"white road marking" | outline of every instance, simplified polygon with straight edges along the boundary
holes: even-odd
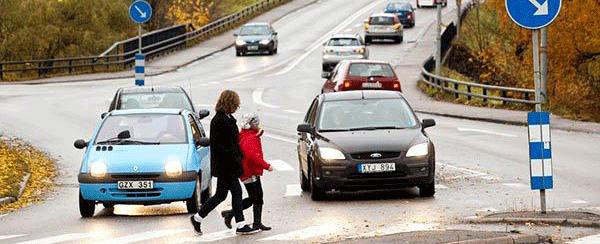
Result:
[[[126,244],[131,243],[140,242],[152,239],[160,238],[181,233],[186,232],[191,230],[189,229],[170,229],[168,230],[161,230],[144,232],[140,233],[116,238],[108,240],[101,242],[107,244]]]
[[[579,199],[572,201],[572,203],[577,204],[586,204],[589,202]]]
[[[347,28],[346,30],[345,28],[345,32],[350,32],[353,30],[351,28]]]
[[[302,190],[300,185],[298,184],[294,184],[290,185],[287,185],[286,187],[286,191],[285,196],[299,196],[302,194]]]
[[[271,165],[275,171],[293,171],[293,169],[289,164],[282,160],[267,160],[270,165],[271,163]]]
[[[353,28],[357,28],[361,26],[361,23],[358,23],[354,25]]]
[[[302,114],[302,112],[294,110],[288,109],[283,110],[284,112],[296,114]]]
[[[198,238],[194,238],[191,242],[212,242],[219,241],[237,236],[233,228],[221,231],[212,233],[204,234]]]
[[[8,215],[9,214],[0,214],[0,218],[2,218]]]
[[[213,82],[208,82],[208,84],[213,85],[217,85],[221,83],[217,81],[211,81]]]
[[[464,128],[460,127],[459,126],[458,131],[465,132],[476,132],[486,134],[501,136],[506,137],[518,137],[518,136],[511,134],[509,134],[497,132],[487,130],[470,128]]]
[[[272,108],[279,108],[279,106],[268,104],[263,101],[263,98],[264,88],[257,88],[253,91],[252,95],[253,101],[257,104],[265,107]]]
[[[277,69],[278,67],[283,65],[287,63],[292,59],[295,57],[291,56],[275,64],[269,66],[265,68],[252,71],[242,74],[232,77],[225,79],[225,81],[229,82],[233,82],[244,79],[256,75],[273,70]]]
[[[3,240],[16,238],[20,237],[27,236],[26,234],[18,234],[16,235],[4,235],[0,236],[0,240]]]
[[[275,74],[269,75],[267,77],[283,75],[289,72],[293,69],[313,52],[317,49],[321,47],[323,42],[332,35],[340,31],[348,26],[358,18],[362,15],[381,3],[383,1],[381,0],[374,2],[358,11],[353,15],[324,35],[306,49],[304,54],[299,57],[293,62],[283,69]]]
[[[519,183],[503,183],[502,185],[515,188],[529,188],[529,186],[525,184]]]
[[[566,243],[573,244],[587,244],[600,243],[600,234],[596,234],[598,235],[593,235],[581,238],[568,242]]]
[[[494,208],[488,207],[489,208],[484,208],[476,210],[476,212],[498,212],[498,210]]]
[[[257,241],[298,241],[305,240],[316,237],[339,232],[342,228],[340,226],[333,224],[325,224],[323,225],[313,226],[299,230],[293,231],[286,233],[276,235],[260,239]]]
[[[408,232],[419,231],[432,230],[440,224],[433,223],[431,224],[424,223],[410,223],[410,224],[391,226],[393,227],[387,227],[363,234],[348,237],[348,239],[355,239],[368,237],[372,237],[389,235]]]
[[[435,187],[437,189],[448,189],[448,187],[442,184],[436,184]]]
[[[77,240],[97,237],[102,235],[104,233],[99,233],[94,232],[90,233],[73,233],[65,234],[54,236],[38,239],[21,242],[17,243],[18,244],[51,244]]]
[[[494,180],[499,178],[486,173],[474,170],[461,167],[455,166],[449,164],[441,163],[441,165],[445,165],[443,166],[470,173],[470,175],[462,175],[453,177],[445,178],[448,179],[453,179],[468,178],[479,177],[483,179],[490,180]]]
[[[295,144],[299,143],[295,140],[293,140],[278,136],[270,134],[266,134],[263,136],[269,138],[274,139],[279,141],[286,142],[291,144]]]

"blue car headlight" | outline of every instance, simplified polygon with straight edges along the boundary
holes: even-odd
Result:
[[[165,164],[165,171],[168,177],[176,177],[181,175],[183,170],[182,171],[182,166],[180,161],[178,160],[168,160]]]
[[[101,178],[105,176],[107,172],[107,168],[106,164],[102,161],[96,161],[90,164],[90,174],[92,177]]]

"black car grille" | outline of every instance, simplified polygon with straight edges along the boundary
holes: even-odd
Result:
[[[351,157],[354,159],[364,160],[367,159],[382,159],[395,158],[399,157],[401,153],[399,152],[364,152],[366,153],[361,153],[351,154]],[[380,157],[372,157],[373,154],[379,154],[382,156]]]
[[[257,44],[260,42],[257,40],[249,40],[251,41],[246,41],[247,44]]]

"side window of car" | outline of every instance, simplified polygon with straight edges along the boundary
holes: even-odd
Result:
[[[318,100],[315,98],[312,103],[307,113],[305,118],[305,122],[312,125],[312,123],[315,111],[316,111],[317,103]]]
[[[194,118],[190,115],[188,115],[188,120],[191,127],[192,133],[193,138],[195,143],[198,143],[202,137],[202,135],[196,123]]]

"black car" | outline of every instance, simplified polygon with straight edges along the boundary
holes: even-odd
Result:
[[[242,56],[247,54],[251,52],[258,53],[262,53],[266,52],[270,55],[276,54],[278,50],[278,34],[269,23],[248,23],[241,27],[241,29],[233,35],[236,37],[235,46],[236,52],[236,56]]]
[[[197,119],[199,120],[209,115],[209,110],[201,110],[197,112],[191,100],[186,91],[182,88],[177,86],[171,87],[159,87],[135,86],[137,87],[119,88],[109,106],[108,112],[115,110],[134,109],[163,108],[170,108],[185,109],[192,112],[195,115],[199,116]],[[101,116],[104,117],[105,113]]]
[[[432,197],[435,192],[434,174],[435,170],[435,153],[434,146],[424,129],[435,125],[435,120],[428,119],[419,122],[414,112],[400,92],[387,91],[363,90],[321,94],[316,97],[307,113],[303,124],[298,125],[297,129],[300,136],[298,146],[301,188],[305,191],[311,191],[312,200],[319,200],[325,197],[325,192],[330,190],[343,191],[370,190],[384,190],[418,186],[421,197]]]
[[[408,27],[414,27],[415,25],[415,10],[411,4],[410,2],[400,1],[398,2],[390,2],[386,7],[384,12],[393,14],[397,15],[399,19],[403,26]]]

